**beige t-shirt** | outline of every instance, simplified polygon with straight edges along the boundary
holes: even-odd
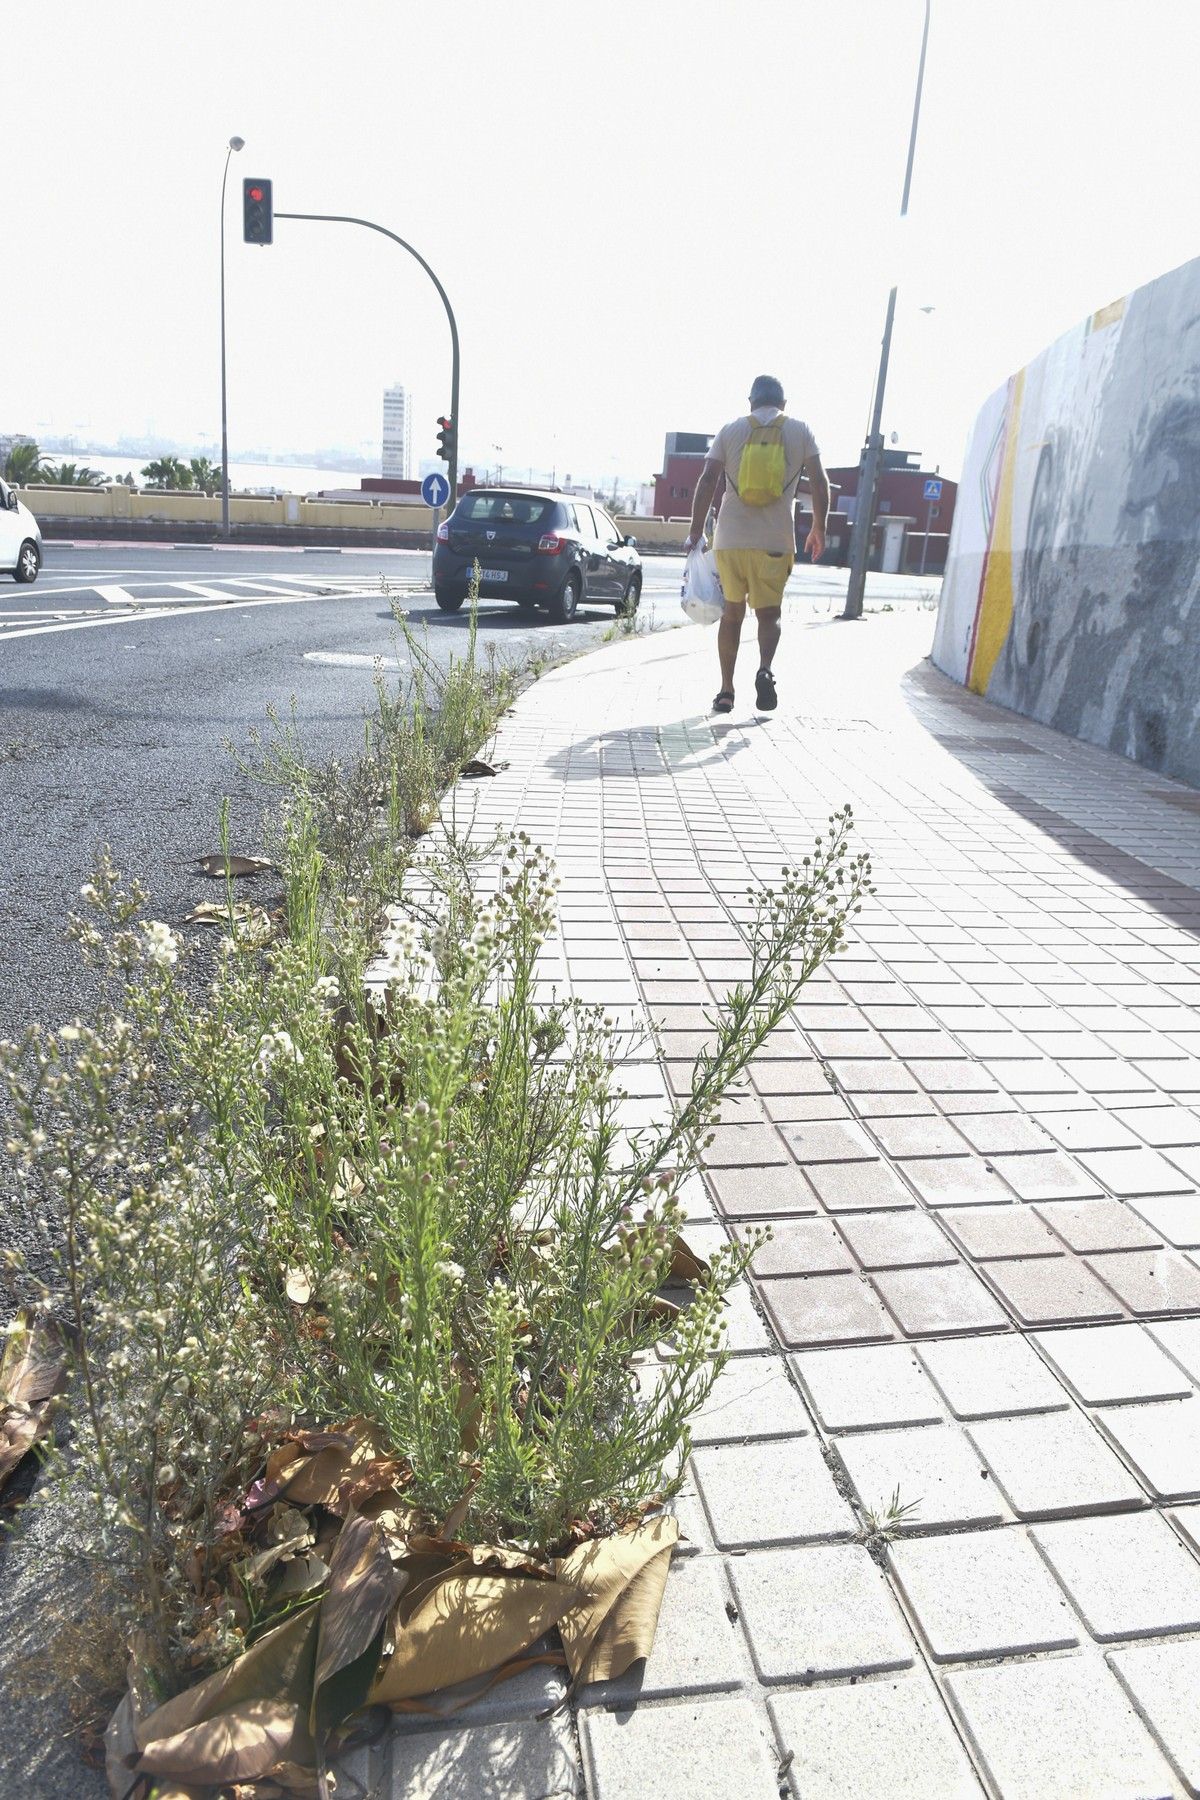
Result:
[[[728,423],[717,433],[706,459],[723,469],[727,480],[718,513],[714,537],[714,549],[758,549],[795,554],[794,502],[796,489],[808,459],[819,455],[817,444],[808,424],[784,415],[785,487],[781,498],[760,506],[748,506],[739,499],[736,486],[741,453],[750,437],[751,417],[760,424],[770,424],[781,416],[777,407],[759,407],[752,413]]]

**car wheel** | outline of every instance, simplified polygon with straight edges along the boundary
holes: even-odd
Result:
[[[435,586],[435,598],[438,608],[445,613],[457,613],[463,605],[465,600],[465,595],[457,591],[441,586]]]
[[[573,570],[568,576],[561,590],[551,601],[549,610],[552,621],[559,624],[568,623],[574,618],[580,599],[581,586],[579,574]]]
[[[632,617],[637,611],[639,606],[641,593],[641,576],[635,573],[629,577],[621,600],[617,603],[616,610],[618,616]]]
[[[39,572],[42,560],[41,553],[36,543],[28,539],[22,544],[14,572],[15,580],[19,583],[31,583],[35,581]]]

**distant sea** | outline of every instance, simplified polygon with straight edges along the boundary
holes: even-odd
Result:
[[[288,464],[230,462],[230,489],[255,491],[264,489],[301,494],[324,488],[359,488],[364,473]],[[72,462],[98,470],[112,482],[130,472],[139,486],[143,485],[140,470],[155,458],[145,454],[128,456],[100,454],[79,450],[56,450],[45,453],[53,463]]]

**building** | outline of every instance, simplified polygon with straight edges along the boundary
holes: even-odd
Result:
[[[654,477],[654,515],[660,518],[690,518],[694,495],[713,434],[681,432],[671,432],[666,435],[662,471]]]
[[[410,475],[412,428],[410,399],[404,386],[396,384],[384,390],[383,401],[382,456],[381,475],[407,481]]]
[[[944,566],[957,493],[957,482],[920,467],[920,454],[897,449],[885,449],[877,489],[871,567],[882,567],[898,551],[900,559],[894,566],[905,572],[940,572]],[[836,508],[852,526],[861,469],[858,465],[829,468],[827,472],[836,498]],[[848,540],[843,554],[825,560],[848,562]],[[885,554],[884,537],[890,539],[895,550]],[[897,529],[884,531],[883,521],[892,520]]]

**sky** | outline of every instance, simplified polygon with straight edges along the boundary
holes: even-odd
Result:
[[[742,410],[753,374],[777,373],[832,465],[856,459],[867,423],[889,285],[901,279],[883,431],[956,477],[974,412],[1008,375],[1085,314],[1198,253],[1194,170],[1200,165],[1200,9],[1195,0],[935,0],[909,215],[898,225],[924,0],[561,0],[211,0],[188,8],[152,0],[64,0],[5,11],[5,84],[6,273],[0,351],[0,432],[76,433],[82,446],[150,432],[219,451],[219,196],[228,136],[247,144],[231,161],[226,217],[229,421],[232,454],[379,444],[382,388],[398,378],[414,396],[414,458],[433,455],[437,416],[449,409],[449,334],[439,298],[421,267],[388,241],[354,227],[279,221],[270,249],[241,243],[242,177],[272,177],[277,210],[357,213],[406,237],[437,270],[455,306],[462,343],[462,461],[600,480],[652,478],[668,430],[711,431]]]

